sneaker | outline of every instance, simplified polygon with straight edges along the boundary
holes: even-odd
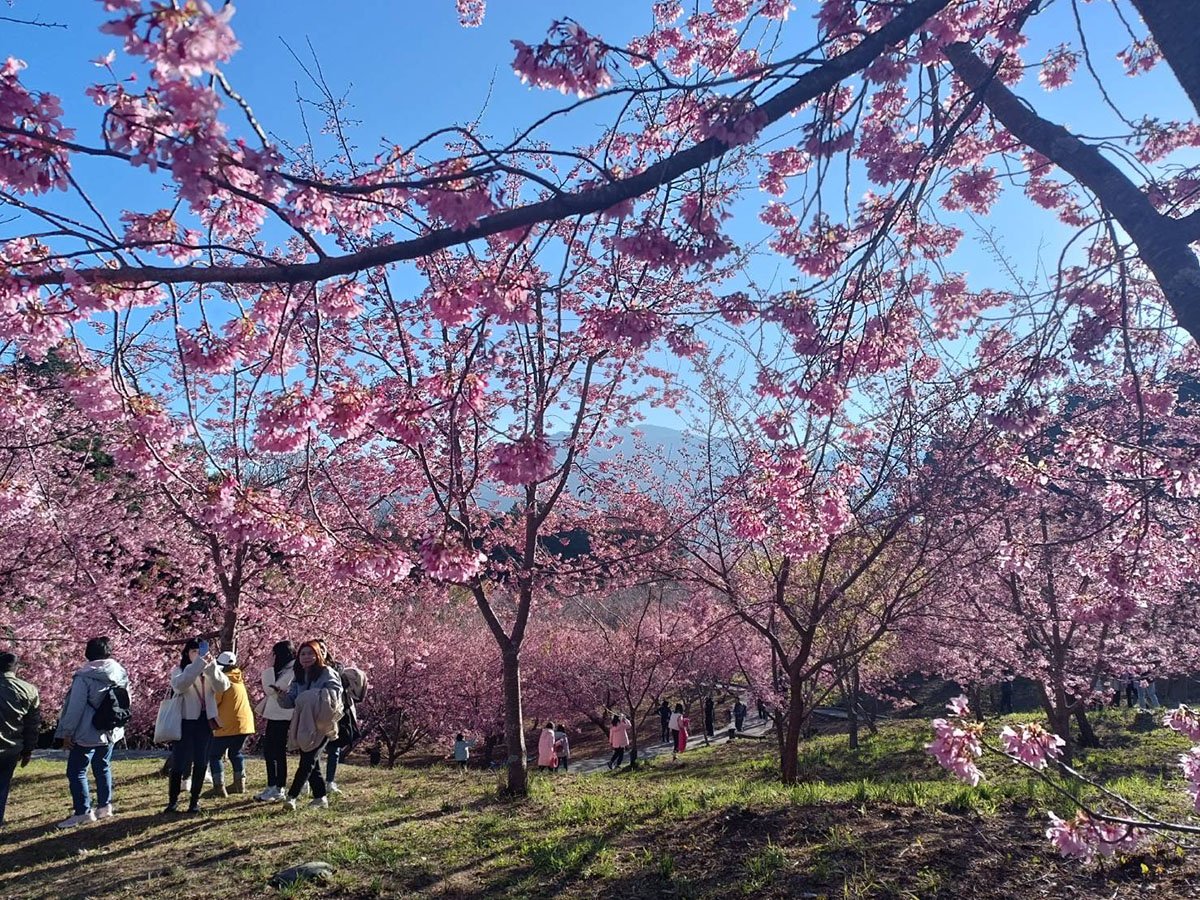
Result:
[[[268,787],[258,794],[254,795],[253,800],[261,802],[273,802],[282,799],[282,792],[277,787]]]
[[[112,802],[103,806],[96,808],[94,812],[96,821],[114,816],[115,811]]]
[[[56,827],[60,829],[68,829],[92,823],[96,821],[95,811],[89,810],[86,813],[72,816],[58,823]]]
[[[310,801],[308,805],[309,808],[320,809],[326,809],[329,805],[327,797],[321,797]]]
[[[187,815],[197,815],[202,813],[202,806],[197,802],[191,802],[186,811]]]
[[[296,798],[290,796],[283,799],[282,807],[290,811],[296,810],[297,804]]]
[[[169,802],[163,812],[164,815],[171,815],[179,813],[178,801]]]
[[[327,783],[327,792],[330,794],[340,794],[341,792],[336,782],[332,781]]]

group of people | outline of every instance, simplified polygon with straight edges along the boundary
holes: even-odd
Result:
[[[565,773],[569,771],[570,759],[570,745],[564,724],[558,724],[548,721],[539,733],[538,746],[538,765],[539,771],[561,771]]]
[[[355,703],[364,700],[368,683],[363,671],[334,661],[324,640],[308,640],[296,650],[291,641],[279,641],[272,649],[271,664],[261,671],[262,699],[254,706],[236,652],[227,649],[212,658],[206,639],[187,640],[173,670],[155,728],[170,736],[167,813],[198,813],[207,769],[213,783],[208,798],[246,793],[244,746],[257,729],[256,717],[267,721],[262,745],[267,771],[267,787],[253,797],[259,802],[279,801],[292,810],[306,785],[312,793],[310,807],[327,807],[329,793],[339,793],[336,779],[338,764],[359,735]],[[75,671],[58,719],[55,737],[67,752],[67,774],[74,810],[58,827],[73,828],[114,815],[111,761],[114,747],[123,739],[130,716],[129,679],[125,669],[112,657],[109,638],[99,636],[86,642],[84,664]],[[16,677],[14,654],[0,653],[0,825],[15,769],[28,763],[40,730],[40,698],[36,687]],[[288,781],[288,750],[300,752],[291,785]],[[88,778],[89,767],[95,783],[94,804]],[[226,781],[225,760],[229,759],[232,778]],[[325,752],[324,772],[319,761]]]

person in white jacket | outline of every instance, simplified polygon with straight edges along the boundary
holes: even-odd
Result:
[[[199,797],[204,784],[204,776],[208,761],[212,732],[207,712],[207,686],[205,672],[209,647],[207,641],[192,639],[184,646],[179,664],[171,673],[170,684],[175,696],[181,698],[182,710],[182,738],[174,744],[172,750],[172,767],[169,779],[169,797],[165,813],[178,813],[178,803],[184,778],[190,773],[190,802],[186,812],[197,815],[200,811]]]
[[[263,716],[266,720],[266,729],[262,746],[267,772],[267,788],[253,799],[261,801],[273,802],[282,800],[286,794],[287,784],[287,748],[289,731],[293,710],[280,705],[280,697],[286,697],[294,679],[295,652],[291,641],[283,640],[273,646],[273,664],[262,670],[261,681],[264,693]]]

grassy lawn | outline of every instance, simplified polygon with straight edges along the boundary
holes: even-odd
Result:
[[[656,761],[635,774],[535,778],[530,801],[517,805],[496,799],[496,776],[438,769],[347,769],[339,781],[346,793],[326,812],[287,812],[240,797],[208,802],[200,818],[162,818],[166,787],[154,760],[117,763],[117,817],[73,832],[57,833],[51,824],[70,813],[63,763],[36,762],[18,774],[0,846],[0,897],[233,898],[270,894],[265,882],[278,868],[315,859],[331,863],[337,872],[331,884],[290,889],[284,896],[361,898],[406,896],[619,897],[1096,897],[1190,896],[1189,882],[1200,881],[1200,866],[1166,845],[1089,869],[1057,858],[1043,837],[1046,807],[1072,812],[1043,785],[1006,774],[971,789],[949,779],[921,750],[928,736],[924,722],[895,722],[851,754],[842,734],[817,737],[806,746],[804,783],[788,788],[774,782],[770,744],[757,742],[690,752],[678,762]],[[1112,773],[1111,784],[1143,803],[1184,816],[1189,806],[1174,759],[1188,743],[1162,729],[1137,731],[1129,714],[1108,712],[1097,724],[1106,746],[1080,761],[1087,771]],[[252,760],[250,784],[263,783],[261,762]]]

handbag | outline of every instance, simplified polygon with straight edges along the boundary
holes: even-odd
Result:
[[[157,713],[153,739],[153,743],[158,744],[172,743],[181,739],[183,714],[182,697],[172,692],[171,696],[161,701]]]

